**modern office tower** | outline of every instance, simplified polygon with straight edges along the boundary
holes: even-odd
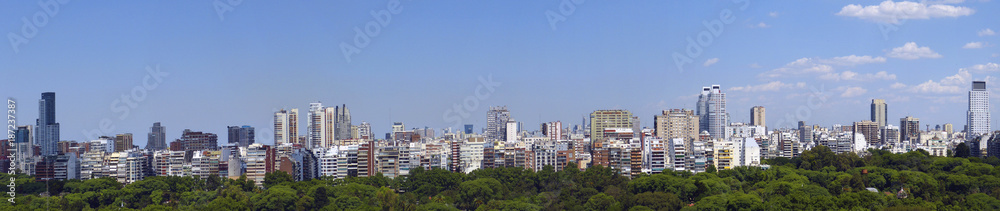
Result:
[[[799,136],[799,142],[801,143],[805,143],[807,144],[812,142],[813,140],[813,135],[812,131],[813,127],[805,124],[803,120],[798,122]]]
[[[357,127],[358,129],[359,139],[374,139],[374,135],[373,135],[370,123],[364,122],[363,122]]]
[[[473,125],[471,124],[465,124],[464,127],[464,133],[467,134],[471,134],[475,133],[473,131]]]
[[[871,121],[876,122],[879,128],[885,127],[887,124],[887,105],[884,99],[872,99],[870,115],[871,115]],[[870,139],[873,137],[869,137],[869,134],[864,134]]]
[[[541,130],[543,135],[547,136],[551,140],[558,140],[562,139],[562,126],[561,121],[557,121],[553,122],[543,123],[541,126]]]
[[[854,134],[863,134],[867,143],[867,145],[872,146],[877,146],[880,140],[879,135],[879,129],[882,128],[877,125],[880,123],[872,121],[866,120],[859,122],[854,122],[853,126],[854,128]]]
[[[680,138],[688,142],[698,140],[699,117],[695,115],[694,111],[685,109],[671,109],[669,110],[663,110],[662,115],[654,116],[656,136],[665,140],[671,140],[676,138]]]
[[[228,126],[228,143],[236,144],[239,147],[243,147],[243,148],[247,147],[255,142],[255,128],[247,125],[242,126]]]
[[[762,106],[755,106],[751,108],[750,123],[751,125],[756,126],[761,126],[766,127],[765,114],[765,108]]]
[[[708,125],[709,122],[707,118],[708,116],[708,107],[709,95],[711,92],[711,87],[704,87],[700,94],[696,106],[696,114],[699,118],[699,131],[708,131],[709,126]]]
[[[274,136],[275,144],[278,145],[285,143],[298,143],[298,126],[297,122],[298,116],[298,109],[285,110],[283,109],[274,114]]]
[[[42,156],[57,155],[57,143],[60,139],[60,128],[59,123],[56,122],[56,101],[54,92],[46,92],[41,94],[41,98],[39,101],[39,117],[36,121],[36,127],[34,131],[35,139],[35,145],[40,145],[40,152]]]
[[[182,134],[182,138],[175,141],[179,142],[182,147],[183,151],[190,151],[213,150],[218,150],[218,144],[217,142],[218,138],[216,134],[211,133],[207,133],[192,131],[188,129],[185,129]]]
[[[724,132],[725,128],[728,124],[728,114],[726,111],[726,94],[721,92],[721,86],[717,85],[712,85],[712,87],[704,87],[699,97],[697,114],[700,116],[700,126],[699,130],[704,131],[708,131],[712,138],[720,138],[724,137]]]
[[[148,134],[146,149],[153,150],[153,151],[158,150],[163,150],[168,148],[166,142],[165,131],[165,127],[161,126],[161,122],[155,122],[151,128],[150,126],[150,131]]]
[[[517,122],[512,118],[507,122],[503,132],[506,134],[502,137],[504,137],[506,142],[517,142],[519,137],[518,138],[519,127],[519,123]]]
[[[487,116],[486,141],[490,142],[506,140],[506,129],[505,129],[510,118],[510,113],[506,106],[500,106],[498,107],[490,107],[490,110],[487,112]]]
[[[990,113],[990,94],[986,87],[986,81],[972,81],[972,90],[969,91],[967,119],[967,124],[969,137],[973,137],[984,134],[989,133],[991,120]]]
[[[351,139],[351,128],[352,124],[349,110],[344,103],[341,107],[335,107],[336,116],[335,127],[336,132],[335,133],[335,140],[342,140]]]
[[[133,147],[133,135],[130,133],[127,133],[123,134],[118,134],[116,135],[114,140],[115,146],[114,151],[116,152],[120,152],[132,149]]]
[[[590,131],[590,139],[594,141],[598,141],[605,138],[604,135],[606,129],[611,128],[633,128],[634,125],[638,125],[638,118],[632,115],[631,111],[625,110],[598,110],[590,113],[590,122],[591,126]]]
[[[324,125],[327,121],[333,121],[328,119],[323,118],[326,117],[324,110],[324,108],[321,103],[317,102],[318,103],[310,103],[310,108],[308,113],[307,122],[307,131],[308,143],[304,147],[312,149],[315,146],[319,146],[323,143],[326,133]]]
[[[899,127],[891,125],[885,125],[887,126],[881,128],[880,137],[883,144],[892,144],[899,143],[900,138],[899,133]]]
[[[900,141],[904,141],[910,143],[918,143],[920,136],[919,118],[916,118],[909,116],[900,119]]]

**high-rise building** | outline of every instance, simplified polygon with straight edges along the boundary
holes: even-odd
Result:
[[[247,147],[250,145],[255,143],[255,128],[247,125],[243,126],[228,126],[228,143],[235,144],[239,147]]]
[[[285,143],[298,143],[298,126],[297,122],[298,116],[298,109],[285,110],[283,109],[274,114],[274,136],[275,144],[278,145]]]
[[[854,134],[863,134],[869,146],[876,146],[880,140],[879,133],[879,129],[883,127],[878,126],[879,123],[872,121],[866,120],[859,122],[854,122],[853,126],[854,128]]]
[[[754,126],[761,126],[766,127],[765,114],[765,108],[762,106],[753,106],[751,110],[751,116],[750,124]]]
[[[14,133],[15,136],[14,141],[16,149],[16,153],[15,158],[12,165],[15,165],[18,171],[25,173],[34,172],[32,167],[34,162],[31,162],[29,158],[30,157],[35,154],[33,145],[34,141],[33,142],[32,126],[18,126]]]
[[[590,136],[591,140],[596,141],[605,138],[604,135],[606,129],[611,128],[632,128],[638,124],[638,117],[633,116],[631,112],[627,110],[598,110],[590,113],[590,122],[591,126],[590,131]]]
[[[699,131],[708,131],[709,126],[708,125],[709,122],[707,118],[708,116],[708,105],[709,95],[711,92],[711,87],[704,87],[700,94],[698,100],[696,107],[696,114],[699,118]]]
[[[165,127],[161,126],[161,122],[155,122],[151,128],[150,126],[150,131],[148,134],[146,149],[153,150],[153,151],[158,150],[163,150],[168,148],[166,142],[165,131]]]
[[[504,134],[505,141],[510,142],[514,142],[518,141],[519,124],[512,118],[508,120],[504,129],[505,135]]]
[[[324,140],[327,131],[323,130],[327,127],[323,127],[325,123],[333,120],[328,120],[324,118],[325,116],[324,108],[321,103],[317,102],[318,103],[310,103],[310,108],[308,113],[307,122],[307,131],[308,143],[304,147],[312,149],[315,146],[319,146]]]
[[[972,90],[969,91],[967,118],[967,132],[973,137],[984,134],[989,133],[991,120],[990,113],[990,94],[986,87],[986,81],[972,81]]]
[[[920,138],[920,131],[919,118],[916,118],[909,116],[900,119],[900,141],[911,143],[918,143]]]
[[[467,134],[471,134],[475,133],[473,131],[473,125],[471,124],[465,124],[464,127],[464,133]]]
[[[698,140],[699,117],[695,115],[694,111],[685,109],[671,109],[669,110],[663,110],[662,115],[654,116],[655,128],[656,136],[664,140],[671,140],[679,138],[687,142]]]
[[[35,145],[40,145],[40,152],[42,156],[57,155],[57,143],[60,139],[60,128],[59,123],[56,122],[56,101],[54,92],[46,92],[41,94],[41,98],[39,101],[39,117],[36,121],[35,136]]]
[[[885,127],[887,124],[887,105],[884,99],[872,99],[870,115],[871,115],[871,121],[876,122],[879,128]],[[870,134],[866,134],[865,133],[866,137]]]
[[[547,136],[551,140],[558,140],[562,139],[562,126],[561,121],[557,121],[553,122],[543,123],[541,126],[541,130],[543,135]],[[471,128],[468,129],[471,130]]]
[[[358,127],[359,140],[360,139],[374,139],[374,137],[373,132],[372,132],[370,123],[364,122],[362,122]]]
[[[800,121],[798,122],[799,134],[799,139],[800,143],[811,143],[813,140],[813,133],[812,131],[813,127],[804,123],[804,121]]]
[[[188,129],[185,129],[182,134],[182,138],[175,141],[179,142],[183,151],[190,151],[213,150],[218,150],[218,144],[217,142],[218,138],[216,134],[211,133],[207,133],[192,131]]]
[[[881,128],[880,136],[882,143],[887,144],[894,144],[899,143],[900,138],[899,137],[899,127],[891,125],[884,126],[886,127]]]
[[[115,152],[120,152],[132,149],[133,147],[133,134],[129,133],[124,133],[126,134],[118,134],[116,135],[114,140],[115,146]]]
[[[486,134],[485,134],[487,142],[500,141],[506,140],[506,129],[507,123],[510,119],[510,115],[509,111],[506,106],[501,106],[497,107],[490,107],[490,109],[487,113],[487,123]]]
[[[348,107],[347,109],[346,104],[339,107],[335,107],[336,116],[335,125],[335,140],[342,140],[351,139],[351,126],[352,126],[350,113]]]
[[[721,85],[713,85],[710,87],[704,87],[699,98],[698,105],[699,107],[697,113],[699,114],[701,123],[699,130],[703,131],[707,130],[712,138],[724,138],[725,128],[728,124],[728,114],[726,111],[726,94],[721,92]]]

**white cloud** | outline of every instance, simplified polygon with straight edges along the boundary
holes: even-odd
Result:
[[[712,58],[707,60],[706,60],[703,65],[703,66],[707,67],[712,65],[718,62],[719,60],[719,58]]]
[[[773,91],[777,91],[782,89],[793,88],[804,88],[806,83],[800,82],[793,84],[789,84],[783,83],[779,81],[774,81],[765,84],[757,85],[749,85],[741,87],[733,87],[728,90],[731,91],[755,92]]]
[[[758,24],[752,25],[751,24],[751,28],[768,28],[771,26],[763,22],[759,22]]]
[[[866,93],[868,91],[867,90],[861,87],[841,87],[844,88],[844,92],[839,96],[844,97],[854,97],[859,96]]]
[[[974,65],[970,67],[961,69],[962,70],[970,70],[974,72],[981,73],[985,73],[996,72],[1000,71],[1000,64],[994,63],[989,63],[985,64],[982,64]]]
[[[887,59],[883,57],[848,55],[850,56],[835,57],[830,59],[814,58],[801,58],[789,63],[782,67],[771,70],[760,74],[759,76],[762,77],[772,78],[776,77],[797,75],[818,73],[820,74],[833,73],[834,69],[833,65],[840,66],[852,66],[873,63],[884,63]]]
[[[946,77],[939,81],[929,80],[921,84],[910,87],[909,91],[917,93],[951,94],[958,94],[962,92],[967,84],[971,83],[971,74],[967,70],[961,69],[958,74]]]
[[[988,28],[982,30],[977,33],[980,36],[990,36],[995,35],[995,32]]]
[[[842,80],[847,81],[863,81],[886,80],[896,80],[896,74],[890,74],[885,71],[881,71],[874,74],[868,73],[863,74],[859,74],[855,72],[849,71],[845,71],[840,73],[830,73],[820,76],[820,79],[838,81]]]
[[[770,12],[768,15],[771,17],[777,17],[779,16],[778,12]]]
[[[894,89],[900,89],[908,87],[904,84],[897,82],[893,84],[890,87]]]
[[[859,18],[876,22],[889,23],[897,24],[900,20],[913,19],[926,19],[944,17],[953,17],[968,16],[973,14],[976,11],[967,7],[954,6],[941,4],[931,4],[907,1],[895,2],[888,0],[882,2],[878,5],[862,6],[863,5],[852,4],[845,6],[835,15]]]
[[[762,66],[757,63],[753,63],[748,66],[751,68],[762,68]]]
[[[765,77],[777,77],[793,75],[797,75],[811,73],[828,73],[833,71],[833,66],[823,64],[819,64],[815,61],[818,59],[806,58],[801,58],[797,60],[792,62],[791,62],[780,68],[775,69],[760,74],[760,76]]]
[[[968,49],[976,49],[984,47],[982,42],[971,42],[964,45],[963,48]]]
[[[914,42],[909,42],[900,47],[894,48],[887,54],[887,56],[895,58],[911,60],[915,59],[924,58],[939,58],[943,56],[935,52],[928,47],[920,47]]]
[[[825,59],[820,61],[824,63],[845,66],[853,66],[862,64],[875,63],[884,63],[887,59],[883,57],[875,57],[864,55],[866,56],[848,55],[850,56],[835,57],[831,59]]]

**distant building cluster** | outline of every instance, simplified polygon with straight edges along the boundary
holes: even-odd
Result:
[[[218,135],[185,129],[179,138],[167,143],[167,128],[157,121],[149,128],[147,145],[141,149],[133,143],[133,133],[123,133],[82,142],[59,140],[59,125],[55,118],[55,93],[43,93],[39,103],[39,118],[34,126],[16,126],[14,140],[1,140],[0,147],[14,154],[0,156],[3,169],[14,165],[20,173],[35,175],[39,180],[111,177],[123,183],[130,183],[152,176],[218,176],[234,178],[245,176],[260,185],[266,173],[284,171],[298,181],[326,177],[340,178],[379,175],[390,177],[402,176],[417,168],[438,168],[467,173],[481,168],[514,167],[539,171],[550,165],[557,172],[576,162],[579,169],[598,165],[612,168],[624,176],[675,171],[703,172],[710,168],[729,169],[741,166],[762,166],[761,160],[782,157],[790,158],[816,146],[826,146],[836,153],[864,153],[873,148],[899,153],[922,150],[936,156],[945,156],[960,143],[967,143],[973,156],[1000,156],[1000,132],[990,131],[989,96],[985,82],[975,81],[969,93],[968,121],[963,131],[955,131],[952,124],[921,127],[919,118],[908,116],[899,119],[899,125],[890,125],[887,101],[873,98],[869,119],[825,128],[799,121],[796,128],[767,129],[764,106],[750,107],[750,122],[731,122],[727,111],[726,95],[718,84],[703,88],[694,109],[674,108],[653,116],[653,128],[640,128],[640,117],[627,110],[595,110],[578,125],[555,121],[542,123],[535,129],[523,128],[506,106],[490,107],[486,114],[486,125],[479,134],[471,124],[454,131],[450,128],[443,129],[439,135],[429,127],[407,129],[402,122],[395,122],[383,139],[376,138],[369,122],[353,125],[347,105],[324,107],[322,103],[311,103],[305,119],[305,132],[299,135],[299,109],[279,110],[273,114],[274,145],[256,144],[255,129],[250,126],[228,126],[227,142],[219,146]]]

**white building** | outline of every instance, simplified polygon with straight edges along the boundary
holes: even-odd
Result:
[[[741,160],[744,161],[742,165],[747,166],[759,166],[761,163],[760,155],[761,150],[760,146],[757,144],[755,139],[751,138],[745,138],[743,142],[742,156]]]
[[[990,98],[988,89],[986,87],[986,81],[972,81],[972,90],[969,91],[967,119],[968,134],[967,137],[973,137],[991,132],[990,125],[991,121],[990,112]]]

